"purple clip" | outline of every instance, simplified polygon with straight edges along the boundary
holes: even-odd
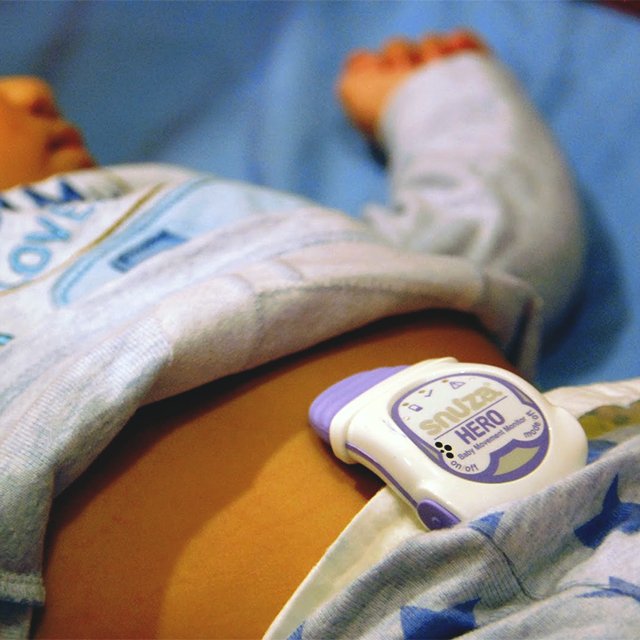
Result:
[[[313,402],[309,411],[309,419],[312,426],[317,433],[325,442],[330,443],[329,431],[332,420],[339,410],[362,393],[407,367],[403,365],[392,367],[384,367],[355,374],[336,383],[320,394]]]

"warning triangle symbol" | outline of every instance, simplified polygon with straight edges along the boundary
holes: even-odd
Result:
[[[457,389],[465,385],[465,383],[460,381],[451,381],[450,384],[451,388],[456,389]]]

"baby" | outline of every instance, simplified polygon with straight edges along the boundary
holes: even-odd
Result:
[[[59,115],[49,86],[34,78],[8,78],[0,82],[0,169],[2,238],[0,248],[0,409],[0,464],[21,472],[11,491],[2,493],[2,513],[11,514],[12,544],[0,550],[0,568],[12,579],[1,595],[11,613],[1,622],[20,634],[29,628],[32,605],[42,604],[41,562],[44,532],[51,500],[85,470],[139,407],[223,378],[219,383],[141,410],[95,465],[53,504],[46,571],[47,605],[35,628],[36,635],[255,637],[263,632],[326,549],[380,485],[367,471],[340,467],[306,427],[307,405],[323,388],[354,371],[442,356],[512,367],[506,356],[525,369],[533,363],[540,322],[550,325],[564,313],[580,271],[580,225],[569,178],[550,137],[513,82],[474,35],[460,32],[416,41],[392,40],[379,52],[357,52],[347,61],[337,87],[345,110],[356,126],[388,151],[394,198],[392,208],[371,207],[360,223],[295,196],[237,184],[172,167],[149,165],[96,168],[77,131]],[[164,436],[151,448],[139,440],[147,423]]]

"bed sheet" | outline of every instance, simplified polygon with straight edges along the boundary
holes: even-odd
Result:
[[[366,202],[387,200],[386,172],[363,140],[347,123],[333,95],[334,80],[347,53],[356,47],[375,47],[392,35],[414,36],[464,26],[476,29],[511,68],[556,135],[574,171],[585,213],[588,241],[584,287],[569,318],[559,332],[548,338],[541,361],[538,382],[543,388],[640,376],[640,272],[635,265],[640,235],[640,146],[636,132],[640,130],[640,19],[598,5],[585,3],[473,2],[28,2],[0,2],[0,74],[39,74],[55,86],[62,110],[85,131],[89,146],[102,164],[151,160],[179,164],[298,193],[356,216]]]

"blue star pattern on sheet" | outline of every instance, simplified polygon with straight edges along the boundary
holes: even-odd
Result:
[[[493,538],[504,514],[504,512],[493,512],[471,522],[469,526],[491,539]]]
[[[611,576],[609,579],[609,586],[599,590],[578,596],[582,598],[602,598],[625,597],[630,597],[640,604],[640,586],[627,582],[624,580]]]
[[[406,606],[401,609],[401,622],[405,640],[432,639],[440,639],[445,640],[459,636],[476,628],[476,623],[473,609],[480,599],[476,598],[443,610],[437,611],[431,609],[413,606]]]
[[[621,502],[618,496],[618,475],[612,482],[605,496],[601,512],[597,514],[590,520],[575,530],[575,534],[584,545],[595,550],[611,532],[617,529],[627,534],[637,533],[640,529],[640,504],[631,502]]]

